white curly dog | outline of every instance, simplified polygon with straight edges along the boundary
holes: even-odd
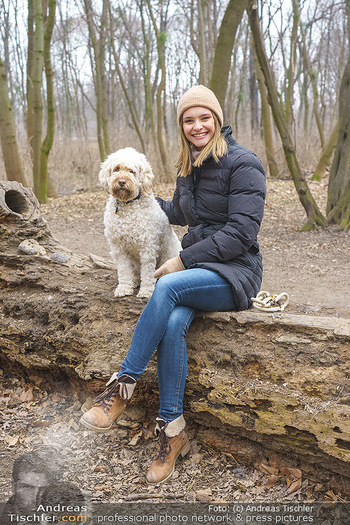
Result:
[[[131,147],[127,147],[112,154],[102,163],[99,178],[102,185],[109,195],[107,202],[104,216],[105,234],[109,244],[111,256],[117,267],[118,273],[118,285],[114,292],[114,297],[121,297],[133,294],[135,289],[140,286],[137,297],[151,297],[156,281],[153,275],[156,269],[167,260],[177,256],[181,248],[180,242],[170,225],[167,217],[155,199],[152,190],[152,181],[154,177],[151,166],[145,156]]]

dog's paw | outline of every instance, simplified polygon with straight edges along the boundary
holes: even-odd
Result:
[[[114,291],[114,297],[123,297],[133,295],[134,290],[133,289],[133,288],[122,286],[118,286]]]
[[[147,288],[140,288],[140,289],[137,295],[138,298],[145,298],[149,299],[153,293],[154,287],[149,287]]]

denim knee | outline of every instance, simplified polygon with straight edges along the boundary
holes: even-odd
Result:
[[[163,276],[157,281],[153,294],[155,298],[159,297],[161,298],[170,296],[173,292],[173,288],[172,284],[174,280],[173,275],[174,274],[167,274]]]
[[[175,307],[170,316],[168,322],[166,332],[166,336],[176,338],[181,332],[181,335],[185,335],[187,331],[188,326],[187,325],[187,320],[190,314],[188,312],[185,319],[184,316],[183,308],[187,310],[189,309],[186,307],[180,308],[182,307]]]

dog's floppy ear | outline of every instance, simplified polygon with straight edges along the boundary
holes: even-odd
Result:
[[[140,179],[142,186],[142,191],[143,195],[147,196],[151,196],[152,194],[152,183],[154,176],[151,166],[145,158],[140,167]]]
[[[110,156],[106,158],[106,160],[101,164],[100,169],[100,171],[98,176],[100,182],[104,189],[104,190],[108,191],[108,180],[110,176],[110,166],[111,160]]]

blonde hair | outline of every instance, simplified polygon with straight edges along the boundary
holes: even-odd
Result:
[[[179,120],[180,128],[180,137],[181,147],[175,166],[178,170],[178,175],[185,177],[191,173],[193,167],[200,167],[207,158],[211,155],[218,164],[220,158],[228,152],[227,143],[221,132],[221,127],[218,118],[214,112],[211,112],[214,119],[215,127],[213,137],[201,151],[197,159],[193,163],[191,148],[191,144],[186,137],[183,130],[183,118],[182,114]]]

